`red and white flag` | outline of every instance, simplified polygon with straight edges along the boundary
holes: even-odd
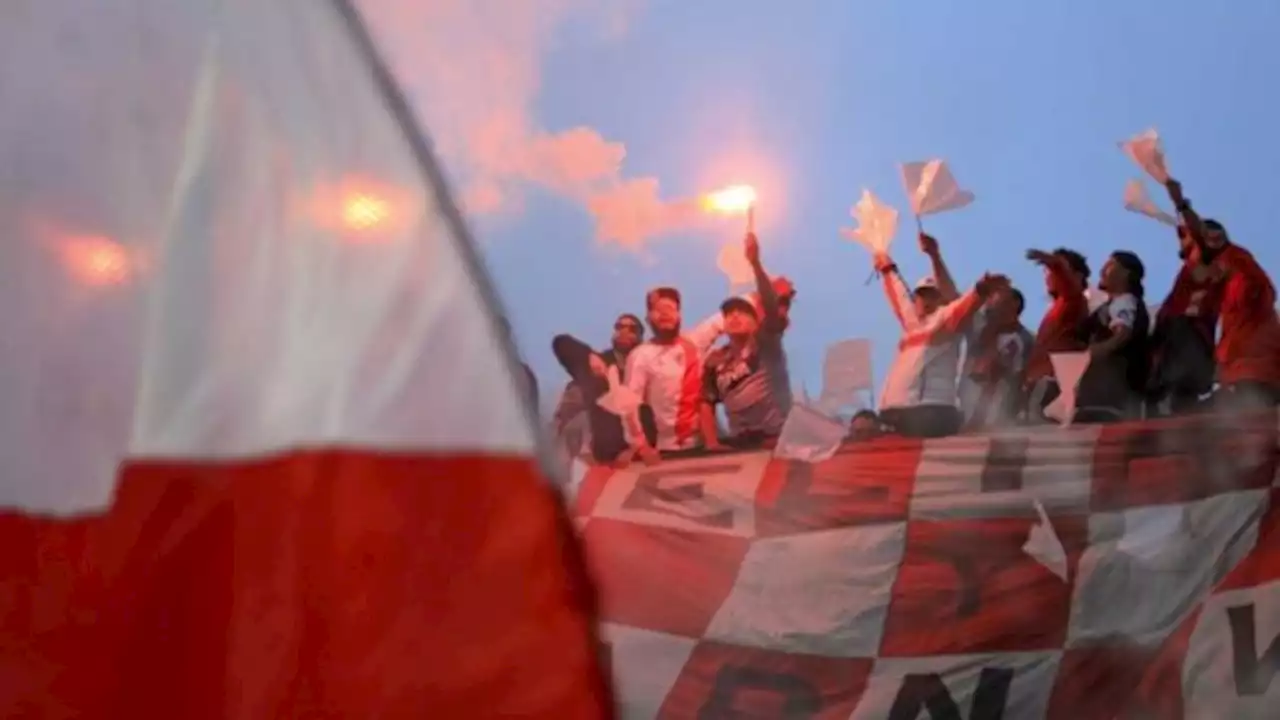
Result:
[[[592,593],[567,522],[536,461],[536,437],[480,271],[430,156],[349,4],[309,0],[118,0],[43,0],[0,22],[0,338],[0,678],[0,716],[9,717],[143,718],[368,717],[608,717],[612,706],[597,657]]]

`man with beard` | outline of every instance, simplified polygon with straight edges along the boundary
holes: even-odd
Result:
[[[1083,327],[1084,337],[1089,345],[1090,361],[1078,384],[1075,422],[1105,422],[1139,417],[1147,386],[1149,327],[1143,284],[1145,269],[1140,259],[1133,252],[1117,251],[1112,254],[1101,270],[1099,287],[1106,294],[1103,304],[1091,314]]]
[[[887,252],[875,256],[875,268],[882,276],[888,301],[903,330],[897,353],[886,379],[880,402],[882,422],[899,434],[910,437],[940,437],[957,433],[962,419],[957,406],[957,378],[963,334],[972,318],[984,300],[997,290],[1008,287],[1008,280],[1002,276],[984,275],[972,290],[949,302],[934,278],[925,278],[911,293]]]
[[[1249,408],[1272,407],[1280,400],[1280,322],[1275,309],[1276,291],[1269,277],[1248,251],[1231,242],[1223,226],[1216,221],[1200,218],[1186,198],[1178,181],[1169,179],[1167,188],[1194,246],[1191,254],[1198,255],[1199,264],[1209,267],[1209,281],[1222,283],[1221,310],[1221,336],[1215,349],[1218,381],[1221,385],[1220,400],[1230,407]]]
[[[770,278],[762,265],[758,240],[753,233],[744,238],[744,253],[753,270],[757,286],[758,304],[746,298],[732,297],[720,306],[729,343],[711,353],[703,369],[704,403],[701,410],[703,437],[706,449],[721,449],[715,415],[716,404],[724,405],[730,432],[729,444],[736,447],[756,447],[778,437],[792,403],[789,375],[782,337],[788,325],[790,305],[795,292],[783,278],[781,284]]]
[[[1085,351],[1087,347],[1083,332],[1090,310],[1086,292],[1090,272],[1086,259],[1079,253],[1063,247],[1051,253],[1038,250],[1028,250],[1026,257],[1044,268],[1046,288],[1052,302],[1037,331],[1029,358],[1025,375],[1028,420],[1043,420],[1043,409],[1060,394],[1050,357],[1052,353]]]
[[[1169,412],[1176,414],[1192,411],[1201,406],[1201,399],[1212,392],[1215,373],[1214,349],[1224,286],[1213,267],[1203,262],[1199,246],[1184,223],[1177,228],[1180,258],[1183,262],[1172,288],[1157,312],[1151,343],[1152,362],[1151,381],[1151,399],[1154,407],[1167,400]],[[1215,238],[1225,236],[1214,232]]]
[[[610,385],[624,382],[627,357],[643,340],[644,330],[639,318],[635,314],[624,313],[615,320],[610,349],[598,353],[576,338],[567,334],[556,336],[552,342],[553,353],[572,379],[564,397],[567,402],[580,401],[581,411],[588,413],[592,456],[599,462],[611,462],[629,447],[621,420],[596,404],[600,397],[608,392]],[[640,421],[646,435],[651,438],[655,437],[652,415],[648,408],[640,408]],[[564,413],[557,412],[557,425],[566,424],[571,418],[560,416],[571,412],[567,407]]]
[[[636,347],[628,356],[625,385],[652,410],[656,429],[656,440],[651,443],[642,431],[638,413],[631,413],[624,422],[632,453],[651,465],[659,459],[658,453],[696,449],[699,443],[698,433],[702,392],[703,358],[723,330],[723,313],[717,313],[687,332],[681,332],[681,294],[674,287],[657,287],[646,295],[646,318],[653,335],[652,339]]]

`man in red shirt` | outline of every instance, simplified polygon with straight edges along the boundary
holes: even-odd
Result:
[[[1170,179],[1167,188],[1192,243],[1188,251],[1189,259],[1195,259],[1208,270],[1201,272],[1207,281],[1221,285],[1221,336],[1214,351],[1222,400],[1230,406],[1247,407],[1271,407],[1280,402],[1280,319],[1276,312],[1276,290],[1270,278],[1248,251],[1232,243],[1222,225],[1216,221],[1200,218],[1186,198],[1178,181]]]
[[[1027,418],[1034,421],[1042,419],[1043,410],[1059,393],[1050,357],[1051,353],[1083,351],[1088,348],[1083,332],[1084,324],[1089,315],[1089,306],[1085,293],[1090,272],[1087,262],[1081,254],[1066,248],[1059,248],[1051,253],[1038,250],[1028,250],[1026,257],[1044,267],[1046,288],[1053,301],[1037,331],[1025,373],[1026,392],[1028,397]]]

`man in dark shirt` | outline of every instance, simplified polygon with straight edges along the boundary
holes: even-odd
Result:
[[[789,282],[780,283],[770,278],[761,261],[758,239],[752,233],[744,238],[744,253],[755,274],[758,304],[747,298],[731,297],[721,307],[728,344],[712,352],[706,359],[703,370],[703,405],[700,411],[704,445],[708,450],[721,448],[714,412],[716,404],[723,405],[729,422],[731,444],[738,446],[753,446],[778,436],[792,404],[789,376],[782,338],[789,324],[790,303],[795,293]]]
[[[553,352],[580,392],[588,415],[591,434],[592,455],[598,462],[611,462],[628,447],[621,420],[597,404],[598,399],[609,391],[609,373],[616,372],[619,384],[625,380],[626,359],[630,352],[643,341],[644,329],[639,317],[625,312],[615,320],[610,349],[597,353],[589,346],[571,335],[565,334],[556,336],[552,343]],[[640,413],[641,423],[651,443],[656,434],[651,412],[642,406]]]

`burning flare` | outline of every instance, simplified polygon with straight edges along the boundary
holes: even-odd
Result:
[[[757,201],[755,189],[748,185],[735,185],[710,193],[704,197],[703,202],[704,208],[708,211],[727,214],[741,214],[749,212]]]

